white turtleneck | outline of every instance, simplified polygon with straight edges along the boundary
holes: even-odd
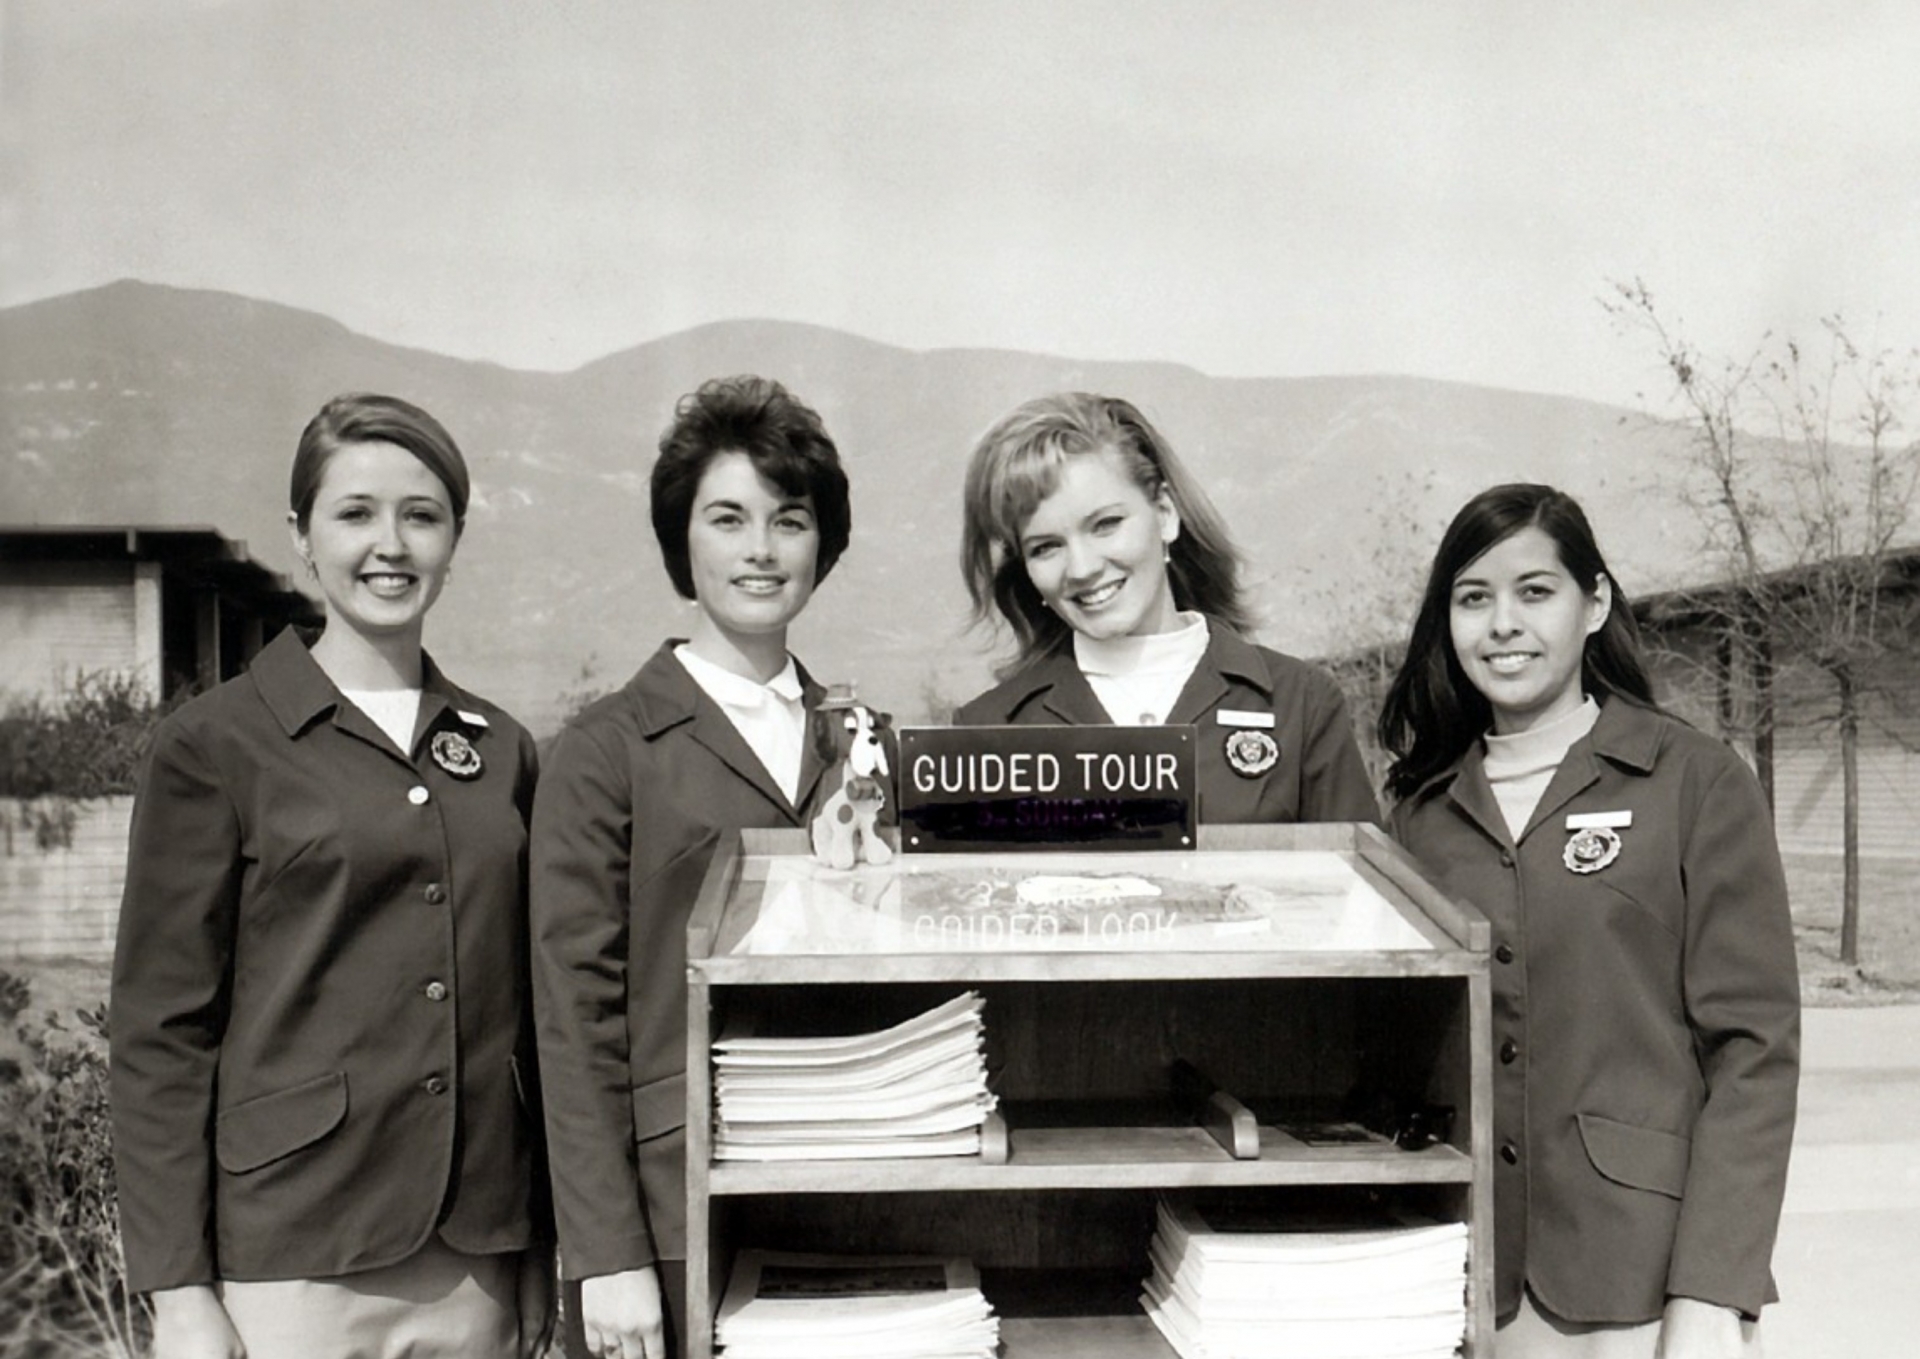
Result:
[[[1600,713],[1599,705],[1588,695],[1580,707],[1544,726],[1504,736],[1489,732],[1485,737],[1484,770],[1511,835],[1518,840],[1570,746],[1591,731]]]
[[[1208,647],[1209,635],[1207,620],[1197,612],[1183,612],[1178,615],[1183,625],[1170,632],[1095,640],[1075,632],[1073,639],[1076,663],[1101,703],[1115,723],[1133,725],[1161,725]]]

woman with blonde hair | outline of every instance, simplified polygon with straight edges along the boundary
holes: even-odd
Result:
[[[1378,821],[1378,810],[1342,696],[1331,678],[1314,666],[1255,644],[1239,583],[1240,560],[1217,513],[1156,428],[1130,402],[1074,391],[1042,397],[1018,407],[982,435],[971,455],[965,482],[962,566],[977,619],[997,613],[1015,635],[1018,653],[1003,682],[959,708],[957,724],[1192,724],[1198,726],[1199,819],[1212,822]]]

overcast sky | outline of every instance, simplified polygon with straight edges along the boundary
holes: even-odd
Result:
[[[1767,328],[1801,333],[1836,309],[1867,335],[1904,347],[1920,339],[1920,12],[1900,3],[1396,3],[804,0],[544,4],[447,0],[0,0],[0,303],[10,304],[128,277],[236,292],[314,309],[378,338],[522,367],[562,369],[704,321],[764,316],[820,323],[909,347],[990,346],[1099,358],[1175,360],[1217,375],[1405,373],[1627,402],[1659,385],[1645,342],[1617,333],[1595,300],[1613,279],[1639,276],[1708,349],[1748,349]]]

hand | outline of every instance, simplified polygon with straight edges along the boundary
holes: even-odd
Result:
[[[555,1321],[555,1291],[553,1250],[550,1246],[535,1246],[521,1253],[517,1278],[518,1324],[521,1359],[541,1359],[552,1340]]]
[[[583,1327],[589,1351],[597,1359],[665,1359],[662,1296],[657,1272],[651,1265],[608,1275],[589,1277],[582,1282],[581,1305]]]
[[[1746,1337],[1755,1323],[1745,1321],[1736,1309],[1692,1298],[1675,1296],[1666,1301],[1656,1359],[1741,1359],[1750,1352],[1745,1348]]]
[[[150,1295],[154,1316],[152,1359],[245,1359],[246,1349],[212,1285],[200,1284],[157,1290]]]

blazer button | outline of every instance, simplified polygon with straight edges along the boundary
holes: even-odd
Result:
[[[415,806],[421,806],[428,802],[430,795],[429,790],[423,785],[417,785],[409,789],[407,796],[409,802]]]
[[[1510,1064],[1515,1061],[1519,1053],[1519,1047],[1513,1040],[1509,1039],[1502,1042],[1499,1052],[1500,1061],[1504,1064]]]
[[[423,892],[424,900],[431,905],[440,905],[445,903],[447,899],[447,893],[444,885],[436,882],[427,885]]]
[[[1501,964],[1511,964],[1514,960],[1515,954],[1511,946],[1503,942],[1496,947],[1494,956]]]
[[[1519,1157],[1518,1147],[1511,1141],[1507,1141],[1500,1147],[1499,1154],[1503,1162],[1511,1166],[1517,1164]]]
[[[1503,867],[1512,867],[1515,861],[1511,852],[1502,849],[1499,857],[1499,861]]]
[[[441,981],[435,980],[426,984],[422,992],[430,1002],[443,1002],[449,994],[448,989]]]
[[[445,1095],[449,1088],[447,1080],[442,1076],[436,1074],[426,1079],[423,1083],[423,1088],[429,1093],[436,1096]]]

